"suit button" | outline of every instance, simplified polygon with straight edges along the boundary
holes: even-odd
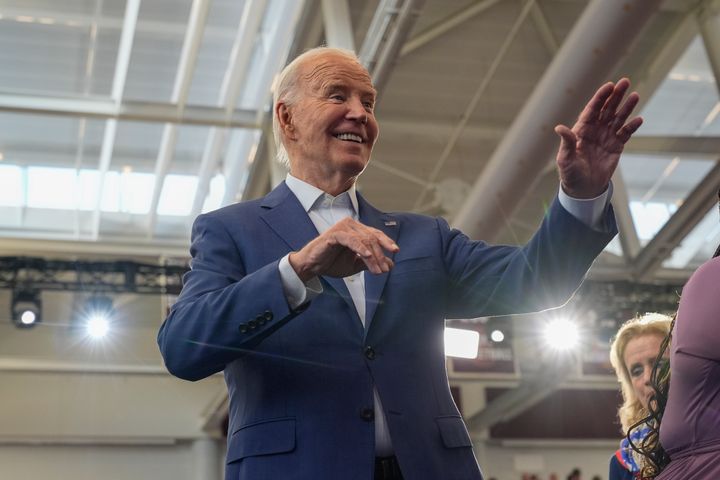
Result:
[[[266,323],[266,319],[264,315],[258,315],[256,318],[257,324],[261,326],[265,324]]]
[[[270,321],[273,319],[273,315],[271,311],[267,310],[263,313],[263,316],[266,321]]]
[[[364,354],[367,359],[372,360],[376,357],[376,353],[372,346],[367,346],[364,350]]]
[[[239,325],[239,330],[241,333],[245,333],[248,331],[248,327],[247,324],[243,323]]]
[[[369,422],[373,420],[374,418],[374,412],[372,408],[371,408],[366,407],[361,409],[360,415],[361,417],[364,421]]]
[[[257,328],[257,321],[255,320],[249,320],[247,324],[250,330]]]

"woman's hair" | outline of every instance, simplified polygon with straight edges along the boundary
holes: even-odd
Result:
[[[648,313],[640,317],[637,317],[627,321],[621,326],[612,342],[610,353],[610,361],[621,384],[623,403],[619,409],[618,414],[622,427],[623,434],[627,434],[630,427],[648,415],[648,411],[643,406],[640,400],[635,393],[628,368],[624,361],[624,353],[629,342],[633,339],[648,335],[654,335],[665,338],[669,333],[672,319],[668,316],[657,313]]]

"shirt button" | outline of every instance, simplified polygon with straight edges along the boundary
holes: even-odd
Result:
[[[372,346],[367,346],[364,350],[364,354],[367,359],[372,360],[376,357],[376,353]]]
[[[369,422],[373,420],[374,418],[374,412],[372,408],[371,408],[366,407],[361,409],[360,416],[364,421]]]

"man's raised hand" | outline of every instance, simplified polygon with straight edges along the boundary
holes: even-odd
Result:
[[[615,84],[608,82],[599,89],[585,107],[572,128],[562,125],[557,125],[554,130],[561,138],[561,144],[557,156],[557,163],[563,190],[573,198],[595,198],[605,191],[614,172],[625,144],[644,121],[640,116],[627,120],[640,99],[635,91],[622,101],[630,86],[629,79],[623,78]]]

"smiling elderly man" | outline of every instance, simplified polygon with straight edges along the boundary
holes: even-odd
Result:
[[[224,370],[230,401],[226,479],[326,479],[339,480],[406,479],[482,479],[468,433],[449,392],[443,345],[444,320],[536,311],[563,304],[579,285],[593,260],[616,233],[607,187],[624,145],[643,120],[627,120],[639,99],[634,92],[621,102],[630,85],[626,79],[600,87],[573,127],[555,127],[562,140],[557,159],[562,187],[534,237],[524,246],[493,246],[469,239],[440,218],[379,212],[355,191],[356,180],[367,166],[380,129],[374,115],[375,92],[368,74],[351,52],[319,47],[300,56],[282,71],[274,101],[274,128],[281,159],[290,166],[286,181],[259,200],[232,205],[198,217],[192,230],[192,270],[186,275],[182,293],[160,330],[158,341],[168,369],[176,376],[193,381]]]

